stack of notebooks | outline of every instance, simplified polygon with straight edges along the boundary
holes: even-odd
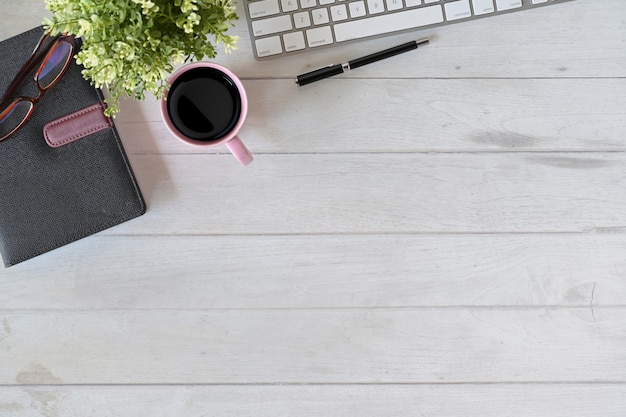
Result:
[[[0,143],[0,252],[5,266],[11,266],[69,243],[142,215],[145,211],[145,203],[113,122],[102,114],[104,107],[102,92],[83,78],[80,66],[73,62],[62,79],[45,94],[26,123],[17,133]],[[30,55],[44,30],[40,27],[0,42],[0,97],[6,91],[10,82]],[[30,74],[23,84],[34,84]],[[65,123],[76,118],[80,123]]]

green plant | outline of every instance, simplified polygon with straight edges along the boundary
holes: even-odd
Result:
[[[76,56],[76,61],[84,66],[83,76],[98,88],[106,87],[109,92],[107,115],[115,115],[119,110],[119,100],[122,94],[143,101],[148,90],[159,100],[167,89],[167,77],[173,70],[174,65],[189,61],[215,57],[217,53],[216,47],[208,38],[213,37],[215,44],[223,44],[225,51],[229,52],[234,48],[237,38],[225,34],[232,22],[238,18],[231,0],[45,0],[47,9],[52,13],[52,18],[44,20],[44,25],[51,34],[67,33],[83,39],[82,47]]]

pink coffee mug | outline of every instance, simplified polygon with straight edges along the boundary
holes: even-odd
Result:
[[[224,144],[243,166],[249,164],[253,158],[239,137],[238,133],[246,118],[248,105],[245,90],[239,78],[226,68],[215,63],[197,62],[184,65],[173,73],[169,80],[170,89],[161,102],[161,113],[167,127],[172,134],[183,142],[196,146],[213,146]]]

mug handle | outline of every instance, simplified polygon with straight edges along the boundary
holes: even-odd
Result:
[[[249,151],[237,135],[230,140],[225,143],[227,147],[233,155],[241,164],[245,166],[252,162],[253,158]]]

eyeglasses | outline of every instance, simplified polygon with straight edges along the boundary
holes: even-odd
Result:
[[[57,35],[51,38],[48,34],[44,34],[33,51],[30,57],[19,71],[9,86],[6,93],[0,100],[0,141],[7,139],[18,131],[26,122],[33,112],[35,106],[47,91],[59,81],[70,65],[76,45],[74,37],[65,35]],[[34,97],[18,96],[12,99],[13,95],[22,84],[24,80],[38,64],[39,66],[34,76],[34,81],[39,93]]]

